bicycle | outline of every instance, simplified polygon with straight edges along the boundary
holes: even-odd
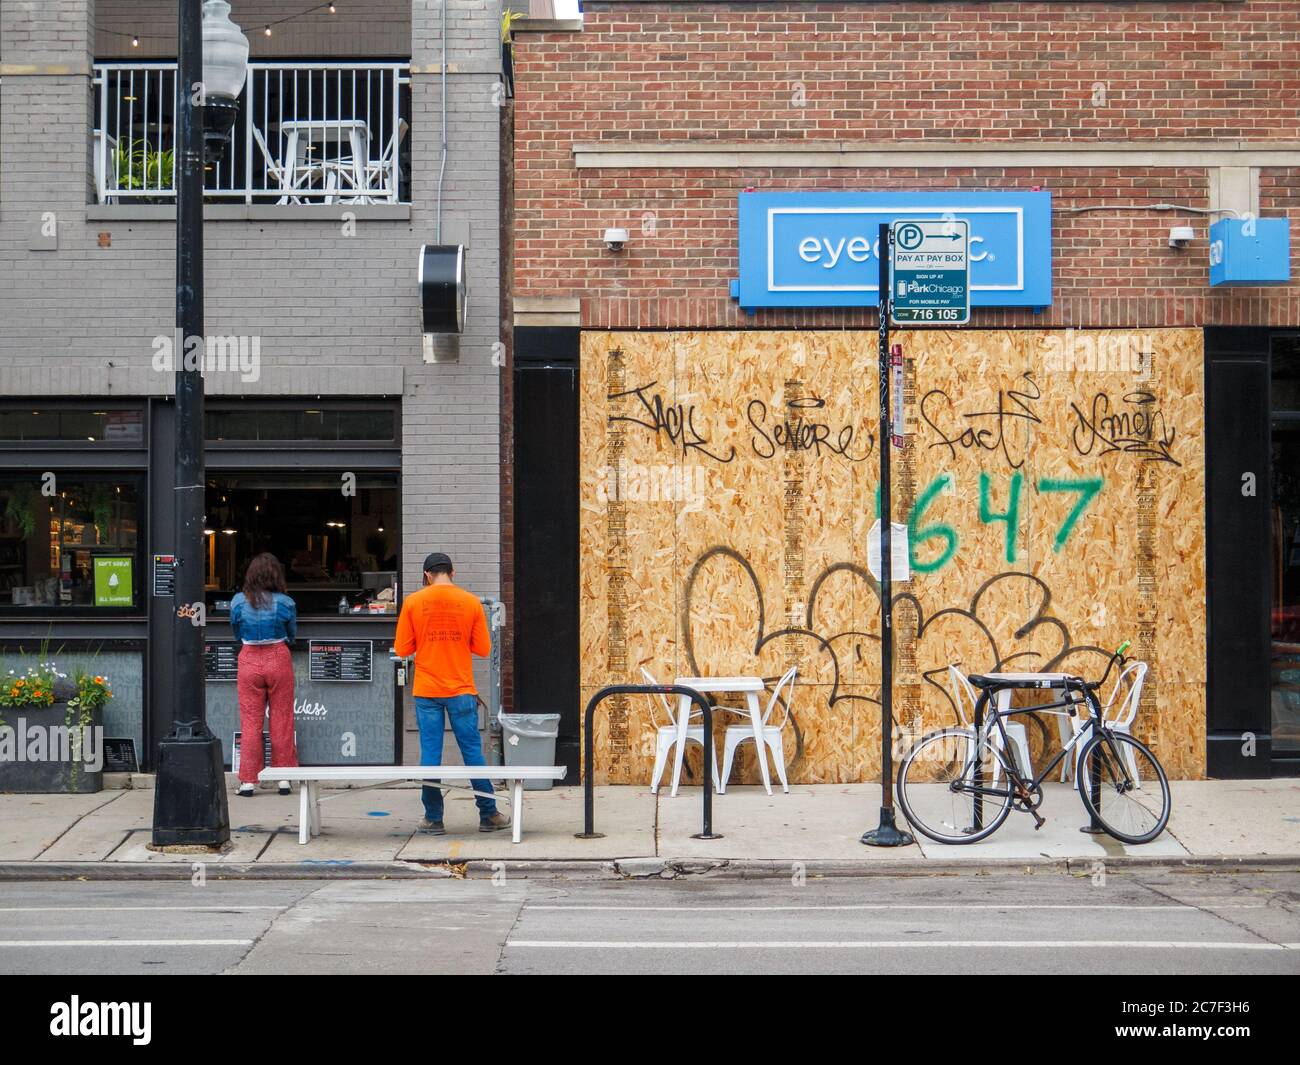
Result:
[[[904,758],[897,773],[897,800],[908,822],[919,832],[938,843],[969,844],[986,838],[1002,825],[1013,808],[1031,814],[1037,831],[1046,822],[1037,811],[1043,800],[1042,782],[1082,743],[1076,763],[1075,787],[1091,819],[1084,831],[1103,831],[1124,843],[1137,844],[1153,841],[1166,827],[1170,813],[1170,792],[1166,774],[1151,750],[1134,737],[1106,726],[1097,694],[1130,644],[1127,640],[1112,654],[1102,679],[1093,683],[1069,674],[1053,680],[1020,681],[973,675],[967,679],[980,691],[973,728],[945,728],[925,735]],[[1014,715],[1064,709],[1072,717],[1085,705],[1090,715],[1057,755],[1035,776],[1027,778],[1008,739],[1003,721]],[[1047,687],[1064,690],[1061,701],[1027,707],[984,711],[1003,689]],[[1157,783],[1158,787],[1142,789],[1143,782]]]

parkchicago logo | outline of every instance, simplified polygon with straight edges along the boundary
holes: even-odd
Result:
[[[52,1036],[67,1036],[88,1037],[93,1036],[130,1037],[134,1045],[141,1046],[148,1045],[151,1040],[151,1002],[82,1002],[75,994],[68,1002],[54,1002],[51,1007],[50,1032]]]

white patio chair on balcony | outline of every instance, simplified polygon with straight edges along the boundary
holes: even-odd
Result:
[[[398,159],[400,147],[409,131],[409,125],[405,119],[400,119],[396,130],[378,160],[368,161],[364,167],[365,187],[365,196],[360,198],[360,202],[372,203],[378,200],[389,203],[399,203],[399,174]],[[378,198],[373,193],[382,193]]]
[[[108,177],[117,147],[117,139],[96,128],[94,132],[93,165],[97,201],[104,204],[116,203],[117,198],[111,194],[111,189],[116,187],[117,175],[113,173],[111,182]]]
[[[298,192],[304,188],[309,188],[313,179],[318,175],[324,176],[320,168],[290,168],[272,155],[260,130],[255,124],[251,126],[252,135],[265,161],[268,178],[278,186],[283,194],[276,204],[280,205],[304,203],[304,198]],[[268,185],[268,192],[274,192],[274,186]]]

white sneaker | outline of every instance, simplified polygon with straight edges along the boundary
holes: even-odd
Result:
[[[286,780],[280,780],[278,783],[278,790],[280,795],[285,796],[290,794],[290,782]]]
[[[237,790],[237,795],[243,797],[253,797],[255,794],[255,786],[251,783],[241,783]]]

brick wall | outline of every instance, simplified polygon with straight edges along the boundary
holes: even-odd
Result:
[[[357,218],[354,235],[346,235],[342,219],[207,222],[205,229],[207,331],[262,337],[262,377],[248,384],[231,375],[208,376],[211,394],[403,396],[403,574],[406,588],[417,587],[425,553],[439,547],[454,555],[461,581],[481,595],[499,590],[499,371],[492,361],[499,334],[499,124],[497,11],[487,0],[448,0],[452,69],[448,78],[449,154],[443,200],[445,240],[468,239],[467,269],[472,292],[457,362],[430,364],[422,360],[416,273],[418,247],[435,239],[441,97],[438,5],[406,0],[406,19],[412,35],[412,200],[409,219]],[[167,395],[172,376],[152,371],[152,337],[173,332],[175,222],[143,220],[127,211],[100,221],[88,218],[91,187],[90,27],[97,20],[91,0],[4,0],[0,7],[0,63],[5,64],[0,125],[0,396]],[[58,219],[57,247],[33,239],[47,213]],[[53,63],[37,74],[14,73],[13,63]]]
[[[581,297],[584,326],[702,327],[837,325],[870,321],[874,313],[795,311],[740,312],[726,289],[737,274],[735,196],[742,189],[1048,188],[1054,192],[1054,304],[1049,313],[977,309],[975,325],[1300,324],[1300,280],[1284,289],[1217,291],[1208,288],[1207,236],[1213,168],[1161,163],[1162,152],[1179,142],[1256,151],[1283,141],[1296,148],[1300,119],[1300,4],[1271,0],[1123,3],[668,3],[597,0],[586,5],[583,32],[522,34],[516,48],[516,296]],[[807,167],[795,155],[775,166],[691,167],[689,156],[628,168],[575,166],[573,145],[756,144],[795,151],[899,141],[952,148],[941,167]],[[1034,146],[1063,141],[1080,143],[1078,162],[1068,166],[963,166],[961,151],[1013,142]],[[1293,166],[1259,165],[1259,209],[1299,218]],[[1090,165],[1088,150],[1104,143],[1126,145],[1125,165]],[[1184,252],[1167,248],[1166,234],[1174,223],[1192,225],[1198,241]],[[598,239],[607,226],[626,226],[634,238],[616,257]],[[1183,213],[1093,207],[1173,202],[1196,210]]]

